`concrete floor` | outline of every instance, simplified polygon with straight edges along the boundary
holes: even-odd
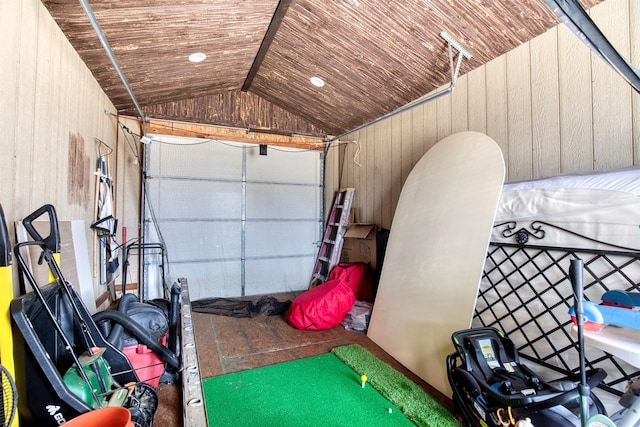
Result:
[[[224,374],[327,353],[335,347],[356,343],[365,348],[413,381],[448,407],[452,407],[452,402],[401,365],[362,333],[347,331],[341,326],[329,330],[317,331],[301,331],[290,326],[282,315],[268,316],[262,313],[252,318],[236,318],[211,314],[193,313],[193,320],[201,377],[205,378]],[[181,396],[182,392],[181,386],[178,382],[173,384],[163,384],[159,385],[160,405],[154,419],[154,425],[162,427],[182,427],[183,415]],[[273,295],[280,301],[292,300],[296,294]]]

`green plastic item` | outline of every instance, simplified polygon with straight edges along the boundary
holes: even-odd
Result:
[[[64,375],[63,380],[71,392],[93,409],[97,409],[107,406],[106,397],[111,391],[115,383],[111,374],[110,367],[102,356],[105,348],[95,348],[93,355],[86,352],[78,358],[82,369],[89,382],[87,383],[80,373],[76,364],[72,365]]]

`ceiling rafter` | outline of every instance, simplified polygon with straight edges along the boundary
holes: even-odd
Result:
[[[292,1],[293,0],[280,0],[277,7],[270,24],[266,32],[257,54],[254,60],[241,89],[242,92],[247,92],[250,88],[252,82],[259,70],[263,60],[267,53],[271,44]]]

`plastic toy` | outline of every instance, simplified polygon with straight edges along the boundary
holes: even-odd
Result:
[[[636,329],[640,329],[640,311],[632,309],[640,306],[640,292],[608,291],[603,294],[601,304],[596,304],[590,301],[583,301],[584,315],[585,317],[583,326],[585,331],[599,331],[607,325],[612,325],[626,327]],[[574,323],[577,324],[575,311],[575,307],[571,306],[569,313]]]

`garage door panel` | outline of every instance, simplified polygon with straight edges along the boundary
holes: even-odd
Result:
[[[308,289],[311,273],[315,259],[312,255],[311,257],[289,258],[285,258],[269,260],[247,260],[245,295],[256,295],[297,291],[302,291]]]
[[[218,144],[209,142],[203,143],[203,139],[165,136],[153,136],[153,141],[150,145],[150,152],[152,160],[149,170],[152,176],[166,176],[179,177],[186,176],[203,179],[221,179],[242,180],[242,145],[230,143]]]
[[[175,277],[183,277],[188,279],[190,299],[193,301],[200,299],[214,298],[219,297],[234,297],[241,294],[241,274],[240,261],[224,261],[220,262],[180,263],[171,263],[171,275]]]
[[[260,221],[246,223],[246,255],[248,258],[253,257],[266,257],[306,255],[315,256],[318,249],[317,222],[302,222]]]
[[[162,232],[164,240],[169,243],[168,254],[171,261],[176,262],[209,260],[240,259],[242,254],[241,247],[241,221],[233,222],[225,221],[213,222],[173,221],[162,223]]]
[[[184,180],[152,180],[157,192],[156,200],[158,200],[156,212],[159,217],[166,218],[180,218],[197,220],[204,219],[240,219],[242,210],[242,182],[219,182]]]
[[[320,209],[320,198],[321,191],[320,187],[280,184],[247,183],[247,201],[246,214],[248,219],[255,218],[289,219],[303,219],[318,218],[318,213]]]
[[[268,152],[267,156],[260,156],[258,147],[247,148],[246,163],[247,161],[247,179],[252,181],[291,182],[293,178],[296,182],[306,184],[318,184],[318,178],[321,174],[320,168],[321,164],[319,151],[304,151],[282,147],[268,147]]]

